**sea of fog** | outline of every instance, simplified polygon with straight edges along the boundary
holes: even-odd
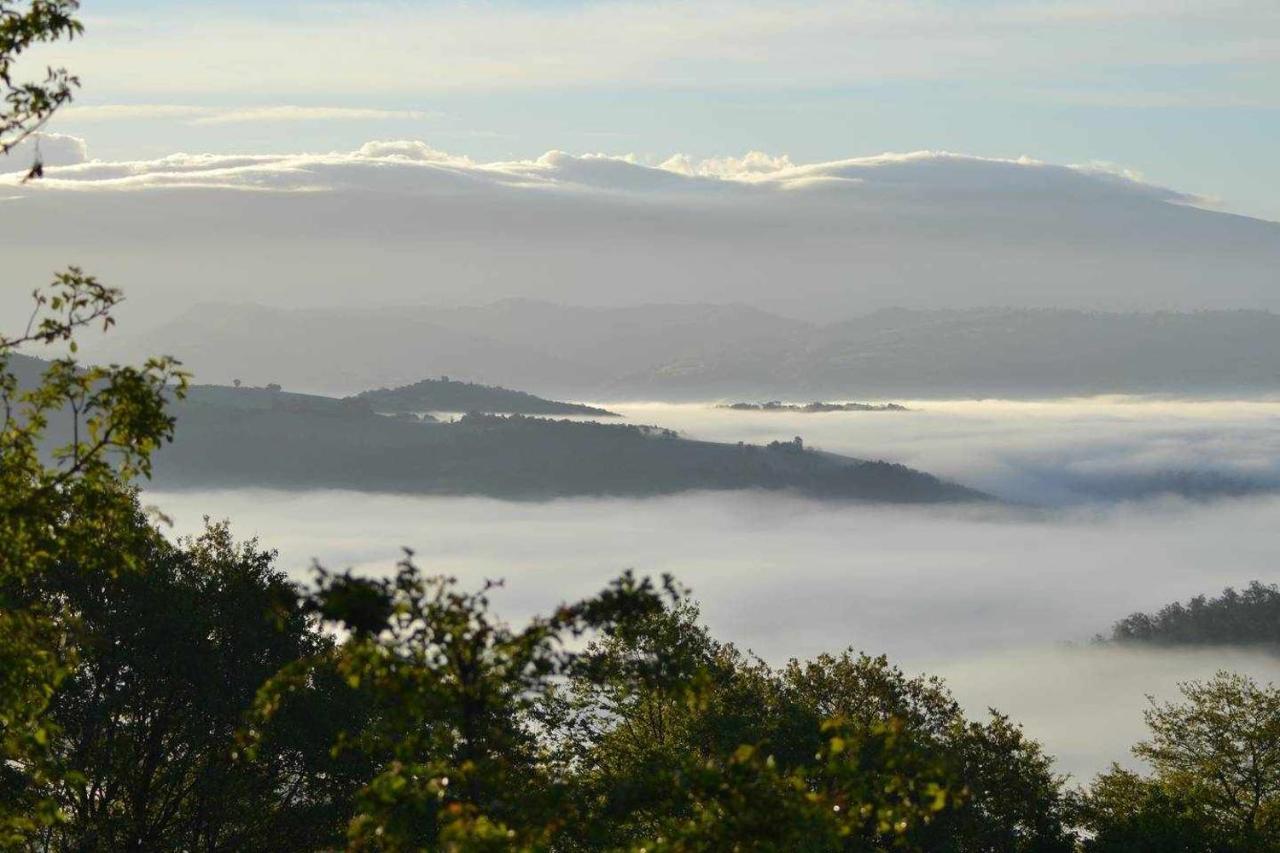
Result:
[[[1057,757],[1061,770],[1085,778],[1115,760],[1132,765],[1127,748],[1142,735],[1146,696],[1172,697],[1178,682],[1229,668],[1280,682],[1280,659],[1244,650],[1178,652],[1099,649],[1087,642],[1121,616],[1252,580],[1276,581],[1280,504],[1280,402],[1091,399],[1028,403],[990,401],[908,402],[913,411],[812,414],[735,412],[706,406],[653,404],[611,405],[631,422],[661,424],[695,438],[759,442],[799,435],[819,449],[902,462],[1005,497],[1010,505],[977,507],[918,507],[827,504],[784,495],[699,493],[652,499],[573,499],[541,503],[320,491],[299,493],[252,490],[152,493],[146,497],[172,517],[177,535],[197,531],[204,515],[232,520],[235,531],[279,550],[281,566],[303,579],[313,558],[332,566],[384,572],[409,545],[424,566],[474,584],[486,578],[506,579],[495,605],[513,621],[593,591],[626,568],[645,574],[672,573],[691,590],[714,633],[774,662],[848,648],[887,654],[908,671],[941,674],[972,714],[995,707],[1017,719]],[[1113,486],[1173,472],[1247,482],[1245,493],[1135,497]]]

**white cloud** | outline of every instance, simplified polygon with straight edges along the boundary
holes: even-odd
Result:
[[[280,122],[419,120],[439,116],[434,111],[357,107],[280,105],[249,107],[220,107],[174,104],[144,104],[131,104],[71,105],[58,113],[59,121],[72,124],[125,121],[181,119],[192,125],[212,125]]]
[[[115,104],[81,105],[74,103],[61,109],[57,115],[59,121],[79,123],[88,123],[161,119],[188,119],[208,114],[211,108],[193,105],[171,104]]]
[[[83,163],[87,158],[87,147],[83,138],[60,133],[40,132],[30,136],[22,142],[12,147],[6,155],[0,155],[0,174],[7,172],[20,172],[24,174],[31,167],[37,156],[47,166],[65,166]]]
[[[276,106],[249,108],[214,112],[196,119],[194,124],[205,125],[262,122],[333,121],[362,121],[419,120],[435,115],[426,111],[339,107]]]
[[[550,152],[535,159],[479,162],[416,140],[385,140],[350,151],[285,154],[176,154],[153,160],[88,162],[56,168],[37,184],[19,186],[20,174],[0,175],[0,186],[21,195],[24,213],[0,235],[0,245],[14,274],[40,278],[68,260],[101,270],[131,289],[130,310],[174,313],[196,294],[285,305],[346,305],[360,302],[487,301],[516,295],[579,304],[630,304],[659,301],[741,302],[806,317],[848,316],[882,307],[1066,307],[1115,309],[1280,308],[1273,282],[1280,242],[1276,225],[1187,208],[1195,198],[1106,169],[926,151],[806,163],[764,152],[702,161]]]
[[[232,189],[337,190],[383,174],[386,167],[398,167],[399,190],[406,192],[429,192],[461,175],[495,186],[593,189],[625,193],[645,189],[701,191],[716,186],[728,192],[743,187],[794,189],[829,181],[852,182],[865,188],[898,189],[913,186],[942,190],[1001,192],[1038,190],[1050,193],[1068,188],[1077,193],[1133,195],[1165,201],[1194,202],[1194,197],[1142,182],[1137,174],[1111,164],[1059,166],[1024,157],[1015,160],[926,151],[885,154],[809,164],[796,164],[787,156],[754,151],[742,156],[696,160],[677,154],[656,165],[643,164],[635,155],[572,154],[554,149],[535,159],[478,163],[465,156],[451,154],[417,140],[370,141],[353,152],[277,155],[174,155],[150,161],[94,162],[63,171],[40,186],[44,189],[127,189],[192,186]]]

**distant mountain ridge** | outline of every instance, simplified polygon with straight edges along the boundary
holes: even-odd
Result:
[[[176,354],[204,381],[284,382],[288,386],[348,394],[368,387],[407,384],[427,373],[529,389],[544,396],[595,399],[840,399],[993,396],[1034,397],[1112,393],[1182,393],[1210,395],[1280,391],[1280,315],[1262,311],[1118,314],[1046,309],[884,310],[848,320],[819,324],[783,317],[743,305],[652,305],[623,308],[578,308],[528,300],[506,300],[482,307],[288,311],[256,306],[212,305],[193,310],[144,335],[118,336],[111,349],[89,350],[90,355],[128,361],[158,352]],[[315,346],[325,340],[342,341],[341,346]]]

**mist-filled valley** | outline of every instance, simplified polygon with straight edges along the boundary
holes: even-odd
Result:
[[[1280,99],[1280,10],[1275,1],[714,0],[366,0],[360,3],[0,0],[0,850],[22,853],[720,853],[1280,853]]]
[[[313,558],[330,567],[385,574],[407,546],[428,566],[474,585],[497,577],[507,582],[494,599],[502,616],[518,621],[597,588],[627,568],[653,577],[669,572],[690,589],[714,633],[776,663],[849,647],[889,657],[909,671],[940,675],[973,714],[993,705],[1023,723],[1058,759],[1060,769],[1084,781],[1113,761],[1133,763],[1126,750],[1142,733],[1146,696],[1171,697],[1178,682],[1230,668],[1269,680],[1280,677],[1280,656],[1247,648],[1149,649],[1098,647],[1091,640],[1127,614],[1257,581],[1277,580],[1272,531],[1280,527],[1280,496],[1274,496],[1280,403],[1266,400],[1204,401],[1104,398],[1043,401],[904,401],[907,411],[806,413],[734,411],[709,404],[610,404],[628,422],[664,424],[692,438],[763,443],[801,435],[809,447],[909,464],[1003,498],[1008,503],[933,507],[832,503],[777,492],[699,492],[652,498],[572,498],[541,502],[324,491],[220,490],[148,491],[146,498],[174,518],[173,534],[197,533],[205,515],[232,520],[238,536],[258,535],[294,577],[307,579]]]

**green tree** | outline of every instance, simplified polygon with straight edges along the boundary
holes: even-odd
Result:
[[[273,566],[274,553],[259,550],[254,542],[236,545],[226,524],[208,526],[200,537],[174,545],[158,537],[149,537],[137,570],[95,571],[63,562],[42,577],[42,594],[75,621],[77,661],[51,699],[49,717],[57,727],[50,749],[60,773],[45,796],[58,803],[66,819],[38,835],[42,849],[314,850],[340,843],[356,782],[368,769],[332,758],[328,748],[340,731],[358,724],[362,709],[338,679],[317,679],[281,713],[286,720],[260,748],[257,762],[237,759],[237,736],[262,682],[293,661],[325,651],[334,641],[315,630],[300,605],[295,587]],[[135,523],[145,530],[149,521],[140,514]]]
[[[17,77],[15,65],[22,54],[37,43],[73,38],[82,32],[82,24],[74,17],[79,7],[78,0],[36,0],[21,4],[0,0],[0,86],[4,91],[4,107],[0,111],[0,155],[5,154],[44,125],[59,107],[70,101],[79,81],[64,68],[47,68],[43,79],[27,80]],[[40,166],[38,162],[31,167],[30,178],[40,177]]]
[[[350,633],[344,642],[288,667],[266,685],[258,696],[258,719],[246,745],[251,756],[261,758],[264,742],[283,724],[279,715],[291,698],[321,674],[335,675],[364,698],[368,712],[364,726],[344,732],[332,746],[336,755],[356,755],[376,768],[355,795],[348,835],[349,849],[544,849],[574,816],[568,810],[567,785],[547,761],[537,709],[542,697],[577,664],[579,657],[566,643],[588,631],[615,631],[619,625],[659,606],[659,592],[648,582],[625,576],[596,597],[563,607],[517,631],[494,617],[489,608],[490,584],[476,593],[461,592],[451,578],[424,576],[407,556],[393,578],[375,580],[323,573],[307,605],[327,623]]]
[[[1086,846],[1098,850],[1135,849],[1209,850],[1247,853],[1280,850],[1280,687],[1260,685],[1246,676],[1222,671],[1208,681],[1181,684],[1182,702],[1153,703],[1145,716],[1152,735],[1132,751],[1151,766],[1152,774],[1147,778],[1116,768],[1101,776],[1083,798],[1081,823],[1094,837]],[[1154,839],[1177,838],[1182,846],[1159,847]],[[1151,839],[1145,847],[1123,847],[1143,837]]]
[[[149,474],[151,452],[172,435],[173,420],[165,411],[167,399],[184,392],[186,379],[171,359],[155,359],[140,368],[114,366],[82,368],[70,356],[51,361],[31,382],[20,382],[15,365],[18,347],[71,341],[76,331],[93,323],[111,324],[110,312],[120,293],[73,269],[59,276],[49,291],[37,294],[35,310],[25,331],[0,339],[0,611],[0,815],[0,838],[10,838],[58,817],[49,800],[30,801],[30,793],[49,779],[48,746],[54,731],[46,714],[48,701],[76,661],[75,623],[39,595],[42,578],[59,564],[74,564],[89,572],[105,573],[137,567],[134,557],[156,533],[133,524],[137,503],[128,481]]]
[[[35,293],[35,307],[24,329],[0,331],[0,610],[0,845],[59,818],[55,804],[32,795],[54,777],[47,750],[54,732],[46,714],[49,699],[75,660],[74,626],[50,613],[33,590],[33,582],[61,559],[94,566],[114,552],[129,553],[137,545],[131,519],[135,503],[126,486],[130,479],[148,474],[150,453],[171,435],[173,422],[164,412],[166,397],[183,392],[186,380],[172,360],[156,359],[139,368],[117,367],[81,369],[71,357],[56,359],[34,378],[26,368],[19,382],[18,349],[69,342],[74,355],[74,333],[90,324],[108,325],[120,294],[74,267],[58,275],[49,289]],[[0,0],[0,86],[5,92],[0,113],[0,151],[6,152],[41,127],[71,96],[79,81],[64,69],[48,69],[43,79],[27,81],[18,75],[17,59],[34,44],[74,37],[81,32],[75,0],[38,0],[20,5]],[[28,177],[39,177],[38,162]]]
[[[1215,842],[1214,833],[1196,806],[1180,792],[1114,764],[1109,771],[1098,776],[1080,800],[1077,813],[1077,823],[1089,832],[1082,846],[1089,853],[1228,853],[1233,847]]]
[[[737,826],[736,843],[793,849],[797,838],[808,838],[809,849],[1069,850],[1073,844],[1064,824],[1066,802],[1048,757],[1007,720],[997,715],[985,723],[969,721],[938,680],[909,678],[882,658],[847,653],[791,664],[779,671],[712,638],[699,622],[696,608],[684,603],[594,645],[557,713],[565,736],[561,763],[576,770],[579,800],[597,806],[602,820],[577,824],[576,844],[583,849],[625,846],[694,830],[713,849]],[[737,799],[751,792],[774,796],[774,807],[748,806]],[[748,815],[785,813],[795,817],[751,823]],[[808,812],[814,802],[825,802],[828,808]]]

